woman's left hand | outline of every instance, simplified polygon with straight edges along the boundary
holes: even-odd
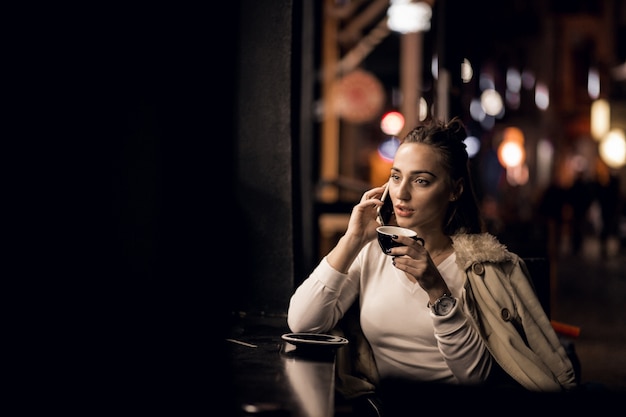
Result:
[[[435,299],[444,293],[449,293],[448,287],[427,250],[420,242],[416,241],[409,237],[401,236],[395,240],[407,246],[402,246],[393,248],[390,254],[393,258],[394,266],[405,273],[410,280],[416,282],[429,294],[433,293]]]

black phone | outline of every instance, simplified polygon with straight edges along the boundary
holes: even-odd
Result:
[[[383,205],[378,207],[377,212],[378,217],[381,225],[388,225],[394,213],[391,199],[389,195],[388,188],[388,184],[387,184],[381,197],[381,201],[383,201]]]

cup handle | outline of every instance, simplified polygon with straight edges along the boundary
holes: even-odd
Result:
[[[412,238],[416,241],[422,246],[424,246],[425,242],[421,237],[413,236]]]

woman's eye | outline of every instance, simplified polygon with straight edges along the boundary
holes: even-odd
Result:
[[[422,178],[417,178],[415,181],[415,183],[423,185],[425,185],[429,183],[430,182]]]

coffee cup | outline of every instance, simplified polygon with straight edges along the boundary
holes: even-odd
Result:
[[[389,254],[390,249],[395,247],[406,246],[399,242],[393,240],[392,236],[406,236],[411,238],[423,245],[424,241],[422,238],[418,237],[416,232],[410,229],[405,228],[397,226],[381,226],[377,228],[378,242],[384,254]]]

